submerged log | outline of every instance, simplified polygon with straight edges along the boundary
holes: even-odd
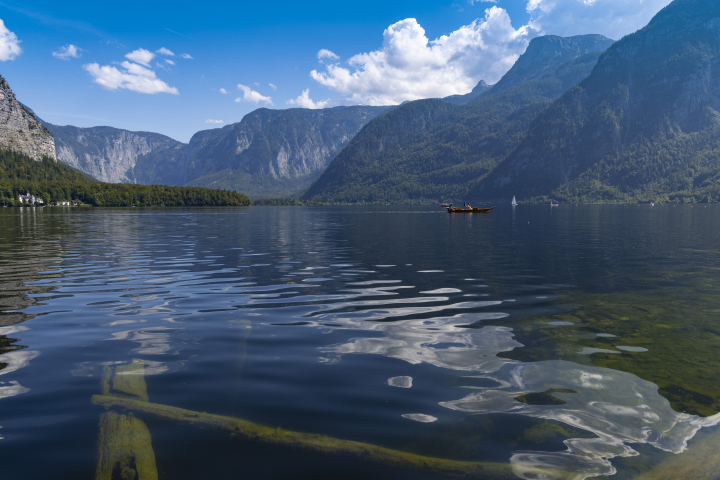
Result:
[[[131,415],[119,414],[111,411],[102,414],[99,423],[98,462],[95,480],[157,480],[158,476],[155,458],[151,443],[150,433],[145,423]]]
[[[720,478],[720,433],[714,432],[693,443],[692,447],[682,453],[673,455],[650,470],[637,476],[634,480],[673,480],[682,479],[705,480],[715,480]]]
[[[158,476],[155,458],[151,443],[151,435],[145,423],[131,414],[126,415],[111,411],[102,414],[99,421],[98,454],[98,462],[95,480],[157,480]],[[104,368],[102,387],[103,394],[114,397],[130,398],[141,401],[148,401],[146,382],[144,378],[144,361],[134,359],[131,364]]]
[[[331,454],[353,454],[365,460],[403,468],[407,468],[451,474],[470,475],[480,478],[505,479],[516,478],[509,463],[460,461],[424,456],[357,441],[339,439],[324,435],[291,431],[280,428],[273,428],[242,419],[194,411],[132,399],[103,395],[93,395],[92,402],[110,408],[122,409],[151,415],[166,420],[181,422],[203,428],[212,428],[227,431],[232,435],[267,444],[293,447]],[[554,478],[560,479],[573,477],[567,473],[537,468],[537,474],[552,474]]]

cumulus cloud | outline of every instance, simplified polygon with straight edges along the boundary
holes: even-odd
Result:
[[[295,99],[288,100],[287,103],[292,105],[296,105],[303,108],[314,109],[320,109],[329,106],[330,100],[321,101],[315,102],[309,97],[309,89],[305,89],[300,96]]]
[[[158,54],[168,56],[175,56],[175,54],[170,50],[164,47],[162,47],[155,52],[158,53]]]
[[[75,45],[70,44],[60,48],[59,51],[53,52],[52,51],[52,55],[57,58],[64,60],[68,60],[71,58],[78,58],[81,56],[80,51],[82,50]]]
[[[145,49],[141,48],[136,50],[125,55],[126,58],[136,63],[149,67],[152,60],[155,56],[155,54]]]
[[[645,0],[639,1],[617,0],[527,0],[526,9],[531,16],[530,26],[543,33],[567,36],[594,33],[602,34],[610,38],[618,39],[643,27],[649,22],[654,15],[671,2],[671,0]]]
[[[223,88],[220,88],[219,91],[222,94],[227,94],[227,90]]]
[[[160,93],[168,93],[177,95],[179,93],[177,88],[171,87],[157,77],[154,71],[138,64],[125,61],[120,64],[120,69],[114,66],[101,66],[97,63],[87,64],[82,67],[93,77],[94,82],[109,90],[125,89],[141,93],[151,94]]]
[[[205,122],[205,123],[210,124],[221,124],[225,122],[223,120],[215,119],[207,119]]]
[[[271,83],[267,84],[274,90],[276,91],[278,87],[275,85]]]
[[[333,52],[327,49],[320,49],[317,54],[318,60],[322,61],[324,60],[328,60],[332,61],[339,60],[339,56],[337,55]]]
[[[175,65],[175,62],[174,61],[169,59],[165,59],[165,62],[170,65]]]
[[[180,56],[182,57],[180,58],[187,59],[192,59],[194,58],[190,55],[186,53],[182,53]]]
[[[273,105],[271,97],[265,96],[245,85],[239,84],[236,86],[243,92],[243,96],[236,98],[235,102],[241,102],[258,103],[263,102],[269,105]]]
[[[382,49],[353,56],[347,62],[349,68],[342,66],[338,62],[326,64],[324,73],[313,69],[310,76],[317,82],[346,96],[355,103],[378,105],[389,105],[422,98],[441,97],[469,92],[482,79],[493,84],[506,72],[523,52],[535,32],[527,26],[514,30],[507,12],[503,9],[493,6],[485,11],[485,17],[448,34],[431,41],[426,37],[424,29],[412,18],[399,21],[384,30]]]
[[[6,27],[2,19],[0,19],[0,61],[4,61],[13,60],[21,54],[22,50],[20,46],[20,41],[15,34]]]

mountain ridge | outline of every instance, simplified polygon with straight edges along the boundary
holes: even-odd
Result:
[[[245,116],[241,121],[224,127],[197,132],[187,144],[153,132],[135,132],[109,127],[82,128],[71,126],[59,126],[43,122],[44,126],[55,136],[60,160],[103,181],[121,183],[157,184],[199,186],[241,191],[257,198],[281,194],[294,194],[306,189],[338,152],[368,121],[392,107],[374,107],[354,106],[314,110],[304,109],[271,110],[258,109]]]
[[[564,39],[554,36],[534,40],[512,69],[496,84],[465,104],[457,105],[437,99],[420,100],[403,105],[371,121],[364,128],[333,161],[321,176],[303,195],[304,200],[347,202],[432,202],[463,198],[478,179],[490,172],[498,162],[517,145],[530,122],[549,102],[586,77],[594,66],[601,52],[586,52],[587,48],[597,48],[599,37],[593,34],[587,38],[581,36]],[[608,47],[614,42],[606,37],[601,46]],[[531,65],[539,66],[532,75]]]
[[[684,192],[710,196],[719,183],[717,155],[720,129],[720,4],[706,0],[675,0],[656,15],[647,26],[617,42],[602,55],[588,78],[556,100],[530,127],[527,137],[509,157],[472,192],[474,196],[482,198],[506,197],[510,186],[520,199],[547,196],[565,201],[607,201],[659,199]]]

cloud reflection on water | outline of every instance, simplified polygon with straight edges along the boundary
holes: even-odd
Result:
[[[515,340],[511,327],[487,326],[480,328],[457,328],[479,322],[502,318],[508,315],[500,312],[468,313],[453,316],[383,322],[368,322],[368,311],[359,317],[337,314],[332,320],[347,329],[382,332],[385,336],[352,338],[347,343],[321,348],[325,356],[321,361],[335,363],[344,355],[357,353],[382,355],[415,364],[424,363],[441,368],[481,374],[465,377],[492,380],[496,387],[461,387],[473,391],[460,398],[439,403],[445,408],[475,414],[512,414],[560,422],[595,434],[594,438],[573,438],[565,440],[567,450],[558,452],[516,451],[511,458],[514,473],[521,479],[537,479],[537,469],[547,468],[547,479],[555,478],[551,470],[569,472],[574,480],[617,473],[610,459],[638,455],[631,445],[646,443],[666,452],[681,453],[699,429],[720,424],[720,414],[705,418],[674,411],[667,400],[659,394],[657,386],[630,373],[558,360],[527,363],[498,357],[499,353],[524,346]],[[534,405],[521,402],[516,398],[529,394],[546,392],[560,388],[567,393],[555,392],[551,395],[565,403],[559,405]]]

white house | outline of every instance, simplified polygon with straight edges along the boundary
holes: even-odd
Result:
[[[44,202],[42,198],[38,197],[36,197],[28,192],[24,195],[19,195],[18,199],[20,203],[39,204],[44,204]]]
[[[29,193],[29,192],[25,194],[27,195],[19,195],[18,200],[22,203],[30,203],[34,204],[36,200],[35,196]]]

